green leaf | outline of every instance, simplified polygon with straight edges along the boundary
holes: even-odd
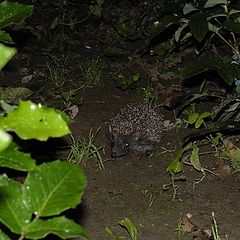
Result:
[[[240,33],[240,22],[234,22],[234,21],[230,19],[226,19],[223,23],[224,28],[229,31],[237,33]]]
[[[68,219],[63,216],[59,216],[61,217],[55,217],[51,219],[46,220],[38,219],[32,222],[27,229],[25,236],[28,238],[35,239],[41,239],[45,237],[49,234],[51,233],[58,236],[63,239],[70,238],[82,237],[82,239],[89,239],[86,234],[83,228],[82,227],[71,220]]]
[[[240,10],[236,9],[231,9],[229,13],[229,15],[234,15],[232,14],[240,13]]]
[[[190,158],[190,161],[195,169],[198,171],[204,171],[204,170],[201,165],[199,159],[199,149],[197,145],[196,144],[192,144],[194,145],[191,147],[193,147],[192,154]]]
[[[217,5],[222,4],[227,5],[228,4],[227,0],[208,0],[204,6],[204,8],[208,8],[213,7]]]
[[[6,43],[9,44],[13,44],[14,43],[12,39],[9,34],[2,30],[0,30],[0,42]]]
[[[178,16],[170,15],[166,15],[157,22],[155,22],[152,26],[149,31],[150,38],[155,36],[161,33],[165,30],[170,26],[174,24],[178,23],[179,18]]]
[[[184,7],[183,8],[183,14],[186,15],[196,10],[198,10],[190,3],[186,3]]]
[[[0,155],[1,157],[1,152],[5,150],[9,145],[11,143],[12,139],[11,135],[10,135],[1,129],[0,130]],[[0,160],[0,166],[1,164],[1,158]]]
[[[17,145],[14,143],[12,143],[8,148],[1,152],[0,153],[0,166],[2,167],[6,167],[22,171],[26,171],[33,170],[36,166],[35,161],[31,158],[30,154],[27,154],[19,151]]]
[[[195,123],[199,117],[199,113],[191,113],[190,115],[189,113],[188,119],[188,123],[191,124]]]
[[[8,183],[7,186],[0,187],[0,221],[9,228],[10,228],[12,232],[19,234],[21,233],[23,228],[27,226],[31,220],[32,214],[26,206],[27,202],[24,200],[22,188],[22,184],[19,182],[15,181],[11,179],[8,179]]]
[[[16,2],[15,3],[13,2],[3,1],[5,2],[0,3],[0,29],[9,25],[10,24],[15,23],[19,23],[32,14],[32,12],[33,6],[20,4]]]
[[[0,92],[1,100],[3,100],[7,103],[10,103],[20,99],[25,99],[29,97],[33,92],[29,89],[24,87],[7,87],[5,88],[0,88]]]
[[[204,112],[200,114],[199,117],[200,118],[204,119],[202,118],[206,118],[212,115],[211,114],[210,112]]]
[[[0,232],[0,239],[3,240],[11,240],[1,229]]]
[[[137,228],[135,224],[128,218],[124,218],[126,219],[119,221],[119,225],[121,225],[121,226],[126,228],[131,238],[131,240],[137,240]]]
[[[203,123],[203,119],[201,118],[197,119],[197,121],[195,123],[195,128],[199,128]]]
[[[25,139],[37,139],[43,141],[47,140],[50,137],[60,137],[70,133],[70,131],[66,123],[63,119],[62,116],[53,109],[45,107],[39,104],[37,105],[29,101],[21,101],[18,108],[14,109],[13,111],[8,113],[7,117],[0,117],[0,127],[8,131],[14,131],[20,138]]]
[[[177,156],[173,159],[171,161],[168,166],[166,170],[166,172],[175,173],[173,174],[181,172],[183,168],[182,169],[182,165],[183,165],[181,160],[182,156],[187,149],[191,146],[191,143],[190,143],[187,145],[178,152]]]
[[[0,71],[7,63],[15,54],[16,53],[16,49],[15,48],[11,48],[3,45],[4,44],[0,44]]]
[[[222,29],[208,22],[208,27],[210,32],[211,31],[217,34],[219,34],[219,30]]]
[[[209,29],[208,30],[208,26],[207,15],[204,13],[198,12],[200,13],[193,14],[190,18],[189,25],[194,38],[199,42],[201,42],[204,38]]]
[[[115,29],[117,30],[119,34],[127,38],[132,37],[134,37],[135,36],[137,32],[136,33],[136,28],[125,23],[120,23],[122,24],[117,24],[115,25]]]
[[[217,71],[218,73],[221,77],[228,85],[233,85],[231,84],[235,81],[235,77],[239,76],[238,75],[238,72],[236,67],[230,63],[229,62],[225,62],[218,57],[210,57],[212,58],[204,59],[198,59],[189,64],[181,71],[181,75],[183,79],[185,79],[204,72],[211,70]]]
[[[188,23],[186,23],[184,24],[178,28],[174,34],[175,41],[178,42],[180,38],[182,32],[187,26],[188,28]]]
[[[38,216],[49,216],[58,214],[67,209],[76,207],[77,204],[79,204],[86,182],[86,178],[79,166],[67,162],[55,161],[54,162],[43,164],[31,171],[29,173],[24,184],[24,193],[29,212],[30,211]]]

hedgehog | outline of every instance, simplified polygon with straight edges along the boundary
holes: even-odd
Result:
[[[128,104],[120,110],[119,114],[113,118],[109,120],[108,125],[108,130],[111,142],[111,153],[112,157],[118,157],[123,156],[129,154],[146,155],[150,153],[158,147],[163,137],[166,130],[164,123],[164,118],[162,114],[155,108],[153,108],[146,103],[137,102],[133,102]]]

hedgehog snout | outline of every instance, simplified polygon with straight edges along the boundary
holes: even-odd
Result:
[[[129,152],[128,148],[129,144],[126,142],[125,142],[123,138],[117,134],[113,134],[111,140],[111,152],[112,150],[111,155],[113,157],[120,157],[128,154]]]

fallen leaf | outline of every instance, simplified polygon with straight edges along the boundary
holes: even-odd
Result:
[[[195,226],[190,220],[191,219],[187,216],[189,216],[187,213],[186,215],[182,215],[179,221],[179,225],[181,226],[181,230],[185,233],[190,233]]]
[[[219,176],[220,180],[223,181],[224,181],[226,177],[227,177],[231,174],[231,170],[229,165],[223,160],[222,160],[216,165],[218,166],[216,166],[214,171],[217,176]]]
[[[71,119],[75,118],[78,113],[78,106],[76,105],[74,105],[64,110],[64,112],[65,112],[69,115]]]

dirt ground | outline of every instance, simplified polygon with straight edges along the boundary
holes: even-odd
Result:
[[[81,88],[77,93],[79,97],[84,97],[85,101],[79,107],[79,112],[71,124],[71,129],[74,137],[87,138],[90,130],[101,128],[96,136],[95,145],[104,147],[105,153],[102,157],[104,161],[105,170],[99,170],[93,158],[88,160],[86,164],[82,166],[87,177],[87,184],[81,205],[77,208],[66,213],[82,225],[92,240],[117,239],[121,236],[131,239],[126,230],[117,224],[121,220],[127,218],[134,222],[138,230],[138,239],[145,240],[164,240],[193,239],[192,233],[185,235],[179,230],[178,220],[188,213],[193,216],[191,220],[194,224],[196,229],[210,230],[212,225],[212,212],[214,212],[221,239],[240,240],[240,183],[236,175],[229,176],[223,181],[208,172],[205,178],[193,188],[195,182],[203,175],[189,166],[184,166],[183,174],[188,180],[176,183],[178,188],[176,199],[172,201],[173,191],[172,187],[166,192],[163,187],[171,182],[170,176],[166,171],[166,167],[171,159],[175,156],[179,147],[178,142],[179,137],[175,129],[170,130],[166,135],[161,144],[162,149],[147,157],[126,156],[117,158],[111,158],[109,142],[105,135],[106,129],[106,122],[118,112],[120,108],[137,97],[136,91],[124,91],[116,87],[113,80],[116,67],[115,63],[124,65],[139,47],[138,43],[125,41],[121,46],[125,53],[118,59],[111,59],[108,67],[103,74],[100,86],[82,87],[82,83],[77,76],[81,74],[79,68],[72,79],[68,79],[61,88]],[[102,25],[94,21],[90,19],[80,24],[77,29],[73,32],[71,41],[69,41],[69,50],[62,53],[51,52],[51,54],[44,54],[50,44],[43,39],[39,40],[31,35],[19,41],[21,45],[15,58],[4,71],[1,78],[1,86],[8,87],[24,86],[37,93],[31,99],[36,102],[41,102],[57,108],[64,109],[60,98],[55,97],[59,88],[54,88],[45,75],[40,74],[53,57],[66,57],[69,61],[63,68],[68,68],[74,60],[83,61],[95,57],[103,57],[107,43],[102,41]],[[212,170],[216,164],[217,158],[211,154],[201,157],[202,164],[207,168]],[[37,73],[33,80],[27,83],[21,83],[22,77],[19,71],[24,68]],[[166,120],[174,121],[174,112],[161,108]],[[69,150],[64,151],[55,149],[55,155],[62,159],[66,158]],[[135,68],[136,71],[143,71],[139,61],[125,71]],[[41,97],[43,86],[49,86],[51,92]],[[105,227],[110,227],[115,238],[106,233]],[[167,85],[180,84],[173,81],[165,81]],[[39,15],[35,14],[30,22],[34,23]],[[143,78],[147,79],[147,70],[142,72]],[[45,155],[44,151],[39,150],[38,155]],[[66,140],[69,145],[71,141],[67,136]],[[194,238],[200,240],[208,238]],[[64,64],[61,60],[58,64]],[[45,239],[54,239],[50,237]]]
[[[117,222],[127,217],[131,219],[137,226],[139,234],[139,239],[193,239],[189,236],[179,236],[176,231],[181,214],[190,213],[193,215],[193,223],[200,228],[205,229],[211,229],[212,222],[211,213],[214,211],[220,233],[229,237],[228,239],[239,239],[239,229],[240,225],[239,218],[239,180],[233,176],[229,177],[223,183],[213,175],[207,174],[206,178],[193,188],[193,183],[203,176],[190,167],[185,167],[184,175],[188,178],[186,182],[177,182],[178,188],[177,197],[173,202],[172,199],[173,192],[171,188],[168,192],[163,190],[163,185],[170,182],[169,175],[165,173],[166,167],[169,162],[176,154],[176,152],[163,154],[157,153],[150,157],[143,158],[131,156],[126,156],[119,158],[111,159],[109,145],[104,136],[104,131],[100,131],[96,141],[101,145],[105,145],[106,155],[105,171],[100,171],[95,165],[94,161],[89,161],[84,169],[88,178],[88,182],[83,201],[83,215],[81,218],[81,223],[85,228],[92,239],[108,239],[104,229],[106,227],[110,227],[116,236],[122,235],[126,235],[126,231],[119,226]],[[76,121],[73,126],[74,132],[83,132],[91,128],[101,126],[104,130],[104,122],[126,102],[126,96],[123,96],[121,92],[115,90],[109,94],[102,94],[101,102],[98,95],[96,102],[94,99],[97,95],[98,89],[89,92],[90,96],[89,101],[82,106],[81,111]],[[176,133],[173,129],[166,136],[161,145],[170,150],[175,148],[176,144]],[[206,168],[212,169],[216,163],[216,158],[212,155],[208,155],[201,160]],[[172,115],[167,112],[167,116]],[[104,93],[103,89],[100,93]],[[90,109],[93,111],[86,111]]]

